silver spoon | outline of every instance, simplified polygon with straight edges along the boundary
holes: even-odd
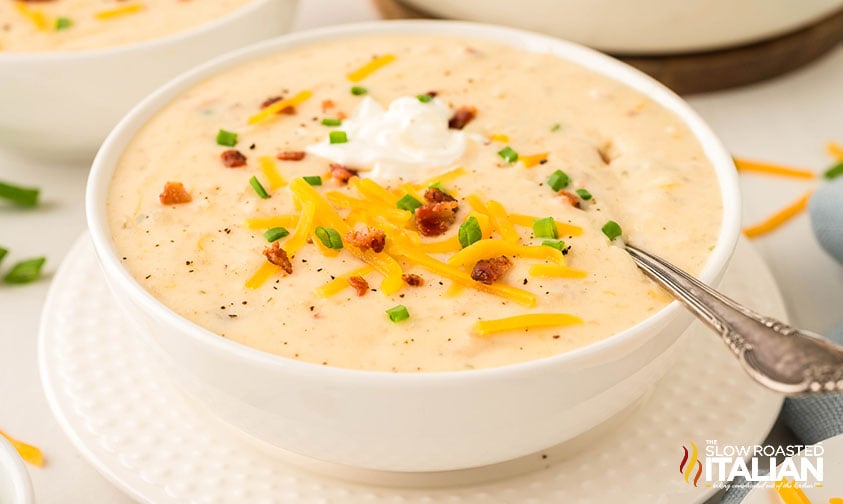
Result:
[[[626,249],[641,270],[669,291],[697,317],[717,332],[737,357],[750,376],[763,385],[775,391],[790,395],[811,394],[843,391],[843,348],[810,332],[797,329],[773,318],[761,315],[728,298],[665,260],[627,244]]]

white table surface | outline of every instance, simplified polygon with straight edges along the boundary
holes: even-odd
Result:
[[[29,467],[38,503],[118,503],[131,501],[87,464],[70,444],[48,410],[38,374],[36,349],[40,310],[50,284],[50,278],[74,240],[85,230],[83,203],[87,165],[65,165],[28,159],[0,149],[0,179],[41,187],[43,204],[37,210],[17,210],[0,206],[0,244],[11,251],[4,264],[26,257],[47,255],[46,278],[38,283],[17,287],[0,286],[0,429],[41,447],[49,463],[42,469]],[[843,46],[808,67],[774,80],[734,90],[689,97],[690,104],[703,116],[733,154],[822,170],[832,162],[823,148],[829,139],[843,143]],[[771,235],[753,241],[772,269],[784,294],[794,324],[823,333],[843,319],[843,269],[820,249],[811,231],[807,215],[803,215]],[[741,184],[744,200],[744,222],[755,222],[802,194],[815,183],[743,174]],[[302,0],[296,30],[325,25],[377,19],[377,11],[365,0]]]

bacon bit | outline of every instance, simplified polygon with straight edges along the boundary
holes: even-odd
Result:
[[[512,263],[510,259],[505,256],[500,256],[485,260],[479,260],[475,265],[471,273],[471,278],[476,281],[489,285],[496,281],[512,268]]]
[[[239,151],[235,149],[229,149],[221,153],[221,158],[225,166],[229,168],[235,168],[245,166],[248,158]]]
[[[353,276],[348,278],[348,284],[355,289],[358,297],[364,296],[369,290],[369,285],[367,281],[363,277],[359,276]]]
[[[279,243],[277,241],[272,243],[271,247],[265,248],[263,252],[267,259],[270,263],[280,267],[288,274],[292,274],[293,269],[292,264],[287,255],[286,251],[280,247]]]
[[[472,106],[462,106],[456,111],[450,119],[448,124],[449,128],[461,130],[476,117],[477,109]]]
[[[277,154],[276,158],[280,160],[287,161],[299,161],[305,158],[307,152],[303,151],[284,151]]]
[[[164,205],[181,204],[192,202],[192,197],[181,182],[166,182],[163,191],[159,196],[160,203]]]
[[[580,198],[575,194],[565,190],[561,190],[557,193],[563,200],[571,206],[580,209],[582,206],[582,202]]]
[[[424,279],[420,276],[416,274],[402,274],[402,280],[408,285],[414,287],[424,286]]]
[[[438,188],[434,187],[426,190],[424,194],[425,200],[429,203],[434,203],[453,202],[457,201],[455,198],[441,190]]]
[[[377,253],[383,251],[385,244],[385,231],[371,227],[367,227],[364,231],[355,230],[349,231],[345,237],[346,242],[358,248],[362,251],[370,249]]]
[[[321,108],[322,112],[326,112],[331,109],[335,107],[336,105],[334,101],[329,99],[325,99],[327,100],[323,100],[321,104]]]
[[[277,96],[268,98],[261,103],[261,110],[283,99],[283,96]],[[278,114],[294,115],[296,112],[296,108],[291,105],[286,107],[285,107],[278,111]]]
[[[330,165],[331,173],[331,177],[339,182],[343,184],[347,184],[348,180],[352,177],[357,175],[359,171],[352,169],[348,168],[338,163],[331,163]]]
[[[458,205],[457,201],[448,201],[437,203],[428,203],[416,209],[415,214],[415,218],[416,224],[420,233],[425,236],[438,236],[446,232],[451,225],[455,222]]]

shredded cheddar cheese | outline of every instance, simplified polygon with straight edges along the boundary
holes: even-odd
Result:
[[[144,9],[144,5],[139,2],[127,4],[118,7],[97,12],[93,15],[96,19],[105,20],[136,13]]]
[[[774,487],[776,492],[785,504],[811,504],[810,500],[796,482],[790,481],[784,477],[776,482]]]
[[[548,260],[558,264],[564,264],[564,256],[561,251],[551,247],[541,246],[524,246],[498,239],[483,239],[474,243],[451,256],[448,260],[448,264],[454,266],[473,266],[479,260],[503,255]]]
[[[317,295],[323,298],[331,297],[342,291],[349,286],[348,280],[352,277],[357,276],[364,277],[370,273],[375,269],[371,266],[367,265],[353,270],[349,272],[335,277],[334,279],[319,287],[314,291]]]
[[[526,306],[531,307],[536,304],[536,296],[531,292],[500,283],[494,283],[489,285],[478,282],[472,279],[469,274],[450,265],[437,260],[416,249],[405,244],[396,244],[394,239],[388,246],[395,254],[430,271],[453,281],[461,285],[505,298]]]
[[[589,274],[585,271],[563,265],[539,264],[535,264],[530,267],[529,272],[531,276],[543,277],[566,278],[585,278]]]
[[[297,225],[299,217],[295,215],[278,215],[278,216],[250,218],[246,220],[247,227],[250,229],[268,229],[274,227],[293,227]]]
[[[263,156],[258,159],[259,165],[263,174],[268,181],[270,190],[274,190],[286,185],[286,181],[279,173],[275,162],[270,156]]]
[[[525,168],[530,168],[547,160],[548,156],[547,152],[530,155],[520,155],[518,161],[520,161]]]
[[[312,92],[309,90],[304,90],[290,98],[280,100],[264,108],[258,113],[252,116],[247,120],[248,124],[255,124],[275,115],[280,111],[287,107],[296,106],[304,102],[312,96]]]
[[[336,191],[332,191],[325,194],[325,198],[336,207],[354,210],[367,214],[373,212],[384,217],[393,222],[403,225],[409,222],[413,218],[410,212],[395,207],[391,207],[379,202],[374,202],[370,200],[358,199]]]
[[[505,209],[502,204],[494,200],[488,200],[486,205],[492,224],[495,229],[501,236],[504,240],[513,243],[519,243],[521,238],[515,229]]]
[[[0,435],[8,441],[15,449],[24,461],[29,462],[29,463],[38,467],[43,467],[45,464],[45,460],[43,454],[40,449],[32,445],[25,443],[14,438],[2,431],[0,431]]]
[[[349,181],[349,185],[353,187],[365,197],[391,207],[395,207],[399,197],[387,190],[371,179],[362,179],[358,177],[352,177]]]
[[[458,167],[454,169],[437,176],[427,179],[416,185],[416,188],[420,190],[427,188],[435,183],[448,184],[452,182],[456,179],[466,174],[466,170],[462,167]]]
[[[304,200],[302,204],[302,212],[298,222],[294,231],[285,242],[283,248],[290,257],[294,256],[305,244],[312,234],[315,227],[315,222],[317,209],[316,204],[312,201]]]
[[[795,216],[804,211],[811,196],[814,191],[808,191],[795,201],[763,221],[757,224],[743,228],[744,235],[750,238],[756,237],[767,233],[781,226]]]
[[[558,231],[560,235],[578,236],[582,234],[582,228],[575,225],[555,220]],[[525,227],[532,228],[533,224],[537,217],[520,214],[509,214],[509,219],[513,224]]]
[[[245,287],[251,289],[257,289],[278,272],[281,268],[278,266],[267,261],[264,261],[258,269],[245,283]]]
[[[355,70],[347,74],[347,78],[352,82],[359,82],[363,80],[374,72],[397,59],[393,54],[386,54],[374,58]]]
[[[48,31],[51,25],[50,21],[47,15],[40,10],[32,9],[25,3],[21,1],[16,1],[15,6],[16,10],[23,16],[27,18],[39,31]]]
[[[492,320],[482,320],[477,322],[473,327],[473,332],[479,336],[485,336],[496,333],[542,327],[546,327],[563,326],[583,323],[582,319],[574,315],[562,313],[549,313],[547,314],[527,314]]]
[[[507,135],[503,134],[492,134],[489,138],[490,141],[495,142],[503,143],[507,143],[511,140],[510,139]]]
[[[840,161],[843,161],[843,146],[840,145],[832,141],[827,144],[827,151],[831,156]]]
[[[737,169],[740,171],[746,171],[770,174],[798,178],[811,179],[816,178],[816,174],[810,170],[779,165],[768,163],[737,158],[733,158]]]
[[[335,229],[341,236],[345,236],[351,229],[349,225],[330,205],[317,191],[301,178],[296,178],[290,184],[290,188],[303,202],[306,207],[312,205],[315,209],[315,218],[321,225]],[[403,271],[399,263],[393,258],[387,254],[381,253],[376,253],[371,250],[361,250],[355,247],[346,247],[348,251],[357,258],[372,266],[385,277],[380,287],[383,292],[388,295],[395,293],[403,287],[402,275]]]

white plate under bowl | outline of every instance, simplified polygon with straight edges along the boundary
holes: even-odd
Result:
[[[50,407],[68,436],[85,458],[116,485],[139,501],[153,503],[259,503],[428,504],[432,503],[469,504],[570,502],[679,503],[704,502],[716,489],[686,485],[678,469],[685,443],[716,439],[724,443],[753,444],[762,442],[779,413],[782,399],[751,381],[717,337],[696,323],[684,336],[685,348],[677,363],[643,400],[589,434],[539,453],[494,466],[439,473],[388,473],[356,469],[308,460],[267,448],[219,423],[177,391],[148,360],[149,353],[115,304],[106,285],[87,233],[77,241],[56,275],[44,308],[39,339],[40,372]],[[742,240],[724,279],[722,290],[762,312],[786,319],[783,301],[768,268],[748,243]]]
[[[0,504],[30,504],[34,503],[34,497],[30,479],[26,468],[23,461],[16,450],[7,440],[0,436]]]

